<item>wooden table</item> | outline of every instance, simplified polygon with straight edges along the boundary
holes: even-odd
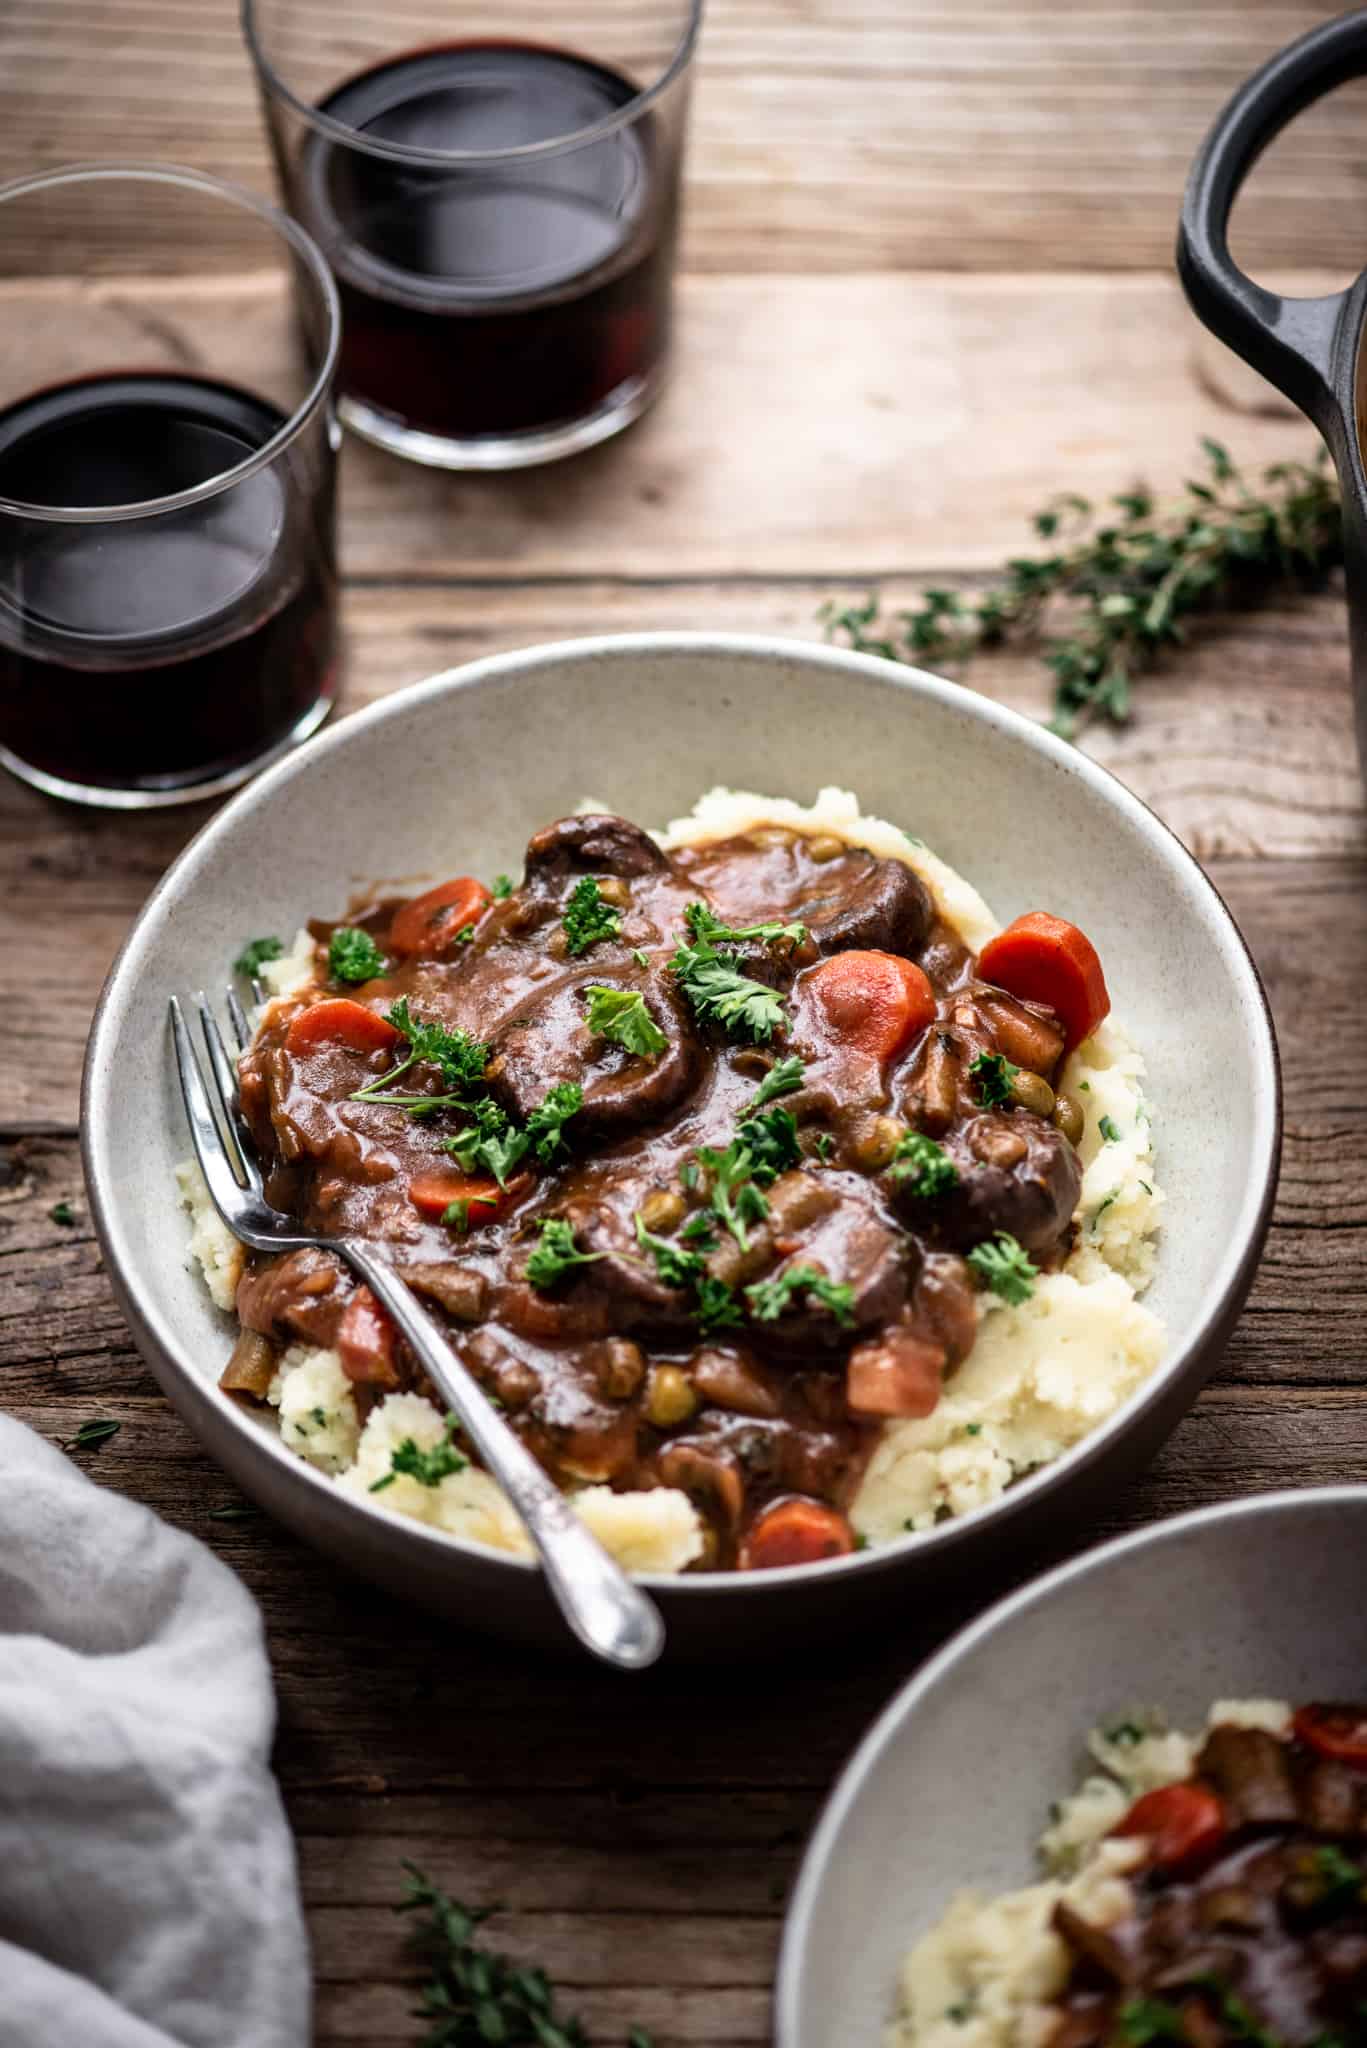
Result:
[[[994,563],[1020,544],[1028,513],[1053,491],[1179,480],[1204,430],[1251,462],[1308,451],[1311,433],[1197,332],[1168,270],[1180,181],[1205,122],[1247,69],[1325,10],[1283,0],[714,0],[698,82],[677,382],[654,416],[610,449],[513,481],[465,480],[412,471],[353,446],[343,462],[349,708],[467,656],[562,635],[647,627],[729,626],[812,636],[821,599],[879,584],[892,596]],[[967,1603],[890,1615],[878,1642],[770,1670],[612,1680],[453,1633],[349,1580],[265,1520],[210,1520],[235,1492],[172,1413],[129,1344],[87,1223],[76,1144],[78,1072],[90,1008],[125,927],[199,816],[127,819],[68,811],[7,782],[0,789],[0,955],[6,1038],[0,1093],[0,1356],[6,1405],[53,1438],[98,1415],[123,1424],[89,1469],[205,1539],[244,1576],[266,1613],[281,1708],[277,1761],[297,1835],[314,1944],[320,2043],[409,2044],[412,1975],[391,1910],[409,1856],[471,1902],[506,1901],[505,1945],[546,1962],[604,2043],[642,2024],[663,2048],[763,2043],[782,1905],[804,1834],[843,1757],[875,1709]],[[1142,687],[1132,727],[1089,742],[1204,860],[1246,932],[1270,990],[1285,1056],[1287,1124],[1281,1195],[1262,1273],[1220,1374],[1149,1473],[1088,1533],[1097,1537],[1236,1492],[1359,1477],[1367,1467],[1367,1406],[1356,1383],[1367,1288],[1367,846],[1349,713],[1342,599],[1333,592],[1210,626],[1179,665]],[[10,0],[0,11],[0,171],[128,151],[195,161],[266,190],[268,171],[230,0]],[[1362,259],[1363,104],[1350,93],[1305,121],[1260,171],[1238,222],[1240,253],[1266,272],[1346,276]],[[1032,712],[1046,702],[1037,668],[1015,658],[980,661],[970,682]],[[186,262],[230,273],[232,251],[196,250]],[[74,1228],[49,1220],[59,1197],[73,1202]]]

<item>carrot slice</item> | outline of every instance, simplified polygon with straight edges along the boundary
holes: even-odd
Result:
[[[823,959],[803,978],[802,993],[816,1002],[833,1036],[844,1044],[854,1046],[883,1061],[893,1060],[935,1018],[936,1003],[931,984],[919,966],[896,955],[874,950],[849,950]]]
[[[1088,938],[1074,924],[1045,912],[1030,912],[1016,919],[982,950],[977,967],[981,977],[1023,1000],[1046,1004],[1054,1010],[1066,1033],[1066,1050],[1071,1051],[1094,1031],[1107,1016],[1111,1006],[1099,957]]]
[[[511,1199],[517,1183],[512,1183],[508,1189],[501,1189],[495,1180],[469,1176],[453,1170],[435,1168],[415,1175],[409,1185],[409,1199],[420,1214],[429,1219],[440,1221],[452,1204],[465,1203],[466,1228],[473,1229],[494,1221]]]
[[[296,1056],[304,1056],[329,1043],[338,1043],[355,1052],[366,1053],[392,1048],[401,1042],[403,1036],[377,1012],[350,998],[326,998],[297,1013],[286,1030],[285,1049]]]
[[[807,1497],[790,1497],[763,1510],[753,1524],[741,1548],[739,1561],[741,1569],[762,1569],[807,1564],[850,1553],[854,1548],[854,1534],[846,1517],[837,1510]]]
[[[463,931],[474,926],[492,901],[491,893],[478,879],[466,876],[447,881],[410,900],[393,916],[389,936],[389,948],[400,955],[420,957],[440,957],[454,951]]]
[[[397,1388],[400,1382],[395,1359],[397,1332],[391,1319],[368,1286],[362,1285],[350,1297],[339,1324],[336,1345],[345,1374],[351,1381],[390,1389]]]
[[[1115,1836],[1142,1836],[1149,1839],[1149,1866],[1173,1872],[1192,1871],[1211,1859],[1224,1843],[1228,1828],[1222,1803],[1214,1791],[1200,1782],[1188,1781],[1161,1787],[1139,1797],[1112,1831]]]
[[[1312,1703],[1297,1710],[1292,1721],[1297,1738],[1322,1756],[1352,1766],[1367,1766],[1367,1714],[1361,1707],[1328,1703]]]

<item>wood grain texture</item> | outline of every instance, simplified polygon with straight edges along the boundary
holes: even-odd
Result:
[[[684,257],[690,268],[730,272],[1153,267],[1168,262],[1181,188],[1192,153],[1218,108],[1255,65],[1326,14],[1310,0],[867,0],[710,0],[697,70]],[[9,0],[0,13],[0,170],[5,176],[78,159],[134,155],[185,161],[267,191],[269,178],[253,80],[230,0]],[[1239,252],[1254,266],[1323,263],[1350,273],[1362,264],[1363,94],[1348,90],[1302,119],[1256,175],[1240,219]],[[421,8],[406,8],[395,47],[434,40]],[[532,24],[561,18],[557,0],[528,0],[503,16]],[[348,16],[373,21],[371,0],[342,0],[329,11],[345,48]],[[227,226],[222,248],[201,258],[233,260]]]

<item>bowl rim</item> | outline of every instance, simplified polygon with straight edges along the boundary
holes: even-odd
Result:
[[[84,1062],[80,1104],[81,1154],[92,1218],[113,1290],[145,1362],[168,1394],[174,1386],[197,1411],[211,1411],[237,1435],[247,1457],[273,1462],[318,1499],[366,1517],[378,1542],[430,1563],[473,1564],[535,1574],[539,1564],[386,1512],[379,1504],[340,1494],[333,1483],[219,1395],[218,1387],[185,1358],[158,1304],[137,1299],[126,1279],[116,1172],[103,1151],[106,1120],[100,1113],[112,1068],[105,1051],[119,1031],[124,979],[142,935],[190,867],[245,814],[264,806],[312,763],[350,747],[378,727],[406,717],[414,708],[503,678],[606,657],[629,660],[675,655],[799,662],[866,678],[991,728],[1082,781],[1096,798],[1122,813],[1200,900],[1228,943],[1230,970],[1245,977],[1257,1070],[1253,1092],[1255,1165],[1199,1313],[1184,1338],[1123,1404],[1061,1457],[1018,1480],[986,1507],[873,1548],[814,1564],[738,1572],[634,1574],[645,1589],[673,1600],[741,1599],[753,1589],[791,1589],[858,1573],[867,1578],[901,1568],[912,1556],[944,1556],[1008,1523],[1054,1489],[1083,1475],[1105,1456],[1115,1435],[1140,1423],[1201,1356],[1250,1283],[1270,1222],[1279,1171],[1282,1112],[1280,1063],[1271,1012],[1255,962],[1223,898],[1176,833],[1104,766],[1023,714],[926,670],[837,647],[769,634],[696,631],[654,631],[579,637],[504,651],[434,673],[351,713],[250,781],[195,832],[149,894],[115,955],[95,1009]]]
[[[1337,1507],[1361,1510],[1367,1503],[1367,1484],[1281,1489],[1218,1502],[1156,1521],[1083,1551],[1007,1594],[962,1627],[924,1661],[882,1709],[845,1762],[810,1834],[785,1915],[773,1996],[775,2048],[797,2048],[801,2015],[801,1974],[831,1855],[869,1776],[925,1700],[956,1666],[969,1660],[997,1629],[1048,1603],[1059,1592],[1139,1552],[1157,1548],[1215,1524]]]

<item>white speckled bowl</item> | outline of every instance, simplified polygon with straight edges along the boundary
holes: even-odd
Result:
[[[849,1762],[815,1831],[789,1906],[776,1992],[776,2048],[880,2048],[904,1954],[962,1888],[1010,1890],[1039,1874],[1033,1851],[1052,1801],[1076,1788],[1089,1728],[1136,1704],[1162,1707],[1175,1727],[1199,1728],[1214,1699],[1261,1696],[1291,1700],[1361,1697],[1367,1664],[1367,1615],[1360,1592],[1367,1540],[1367,1486],[1281,1493],[1219,1506],[1161,1523],[1085,1554],[1006,1599],[953,1639],[893,1700]]]
[[[165,1007],[170,992],[219,987],[243,938],[343,906],[354,885],[377,879],[517,869],[530,830],[590,797],[645,823],[664,823],[717,781],[810,800],[825,782],[853,787],[867,810],[905,824],[972,879],[1003,920],[1036,906],[1074,917],[1099,946],[1117,1012],[1146,1054],[1167,1207],[1158,1278],[1148,1298],[1171,1333],[1165,1364],[1128,1404],[1082,1445],[978,1514],[867,1553],[806,1570],[654,1580],[676,1649],[722,1654],[845,1621],[939,1577],[947,1562],[1011,1550],[1016,1526],[1118,1484],[1148,1458],[1196,1395],[1244,1302],[1268,1224],[1279,1152],[1279,1087],[1272,1027],[1253,965],[1219,897],[1175,838],[1107,772],[1033,723],[943,680],[844,652],[759,638],[680,634],[587,640],[499,656],[429,680],[345,721],[246,787],[192,842],[150,898],[110,975],[89,1042],[83,1105],[84,1156],[92,1208],[111,1279],[144,1357],[192,1428],[244,1489],[311,1542],[430,1607],[551,1644],[565,1640],[532,1566],[458,1543],[341,1494],[215,1387],[230,1333],[185,1262],[186,1229],[170,1176],[189,1146],[169,1060]]]

